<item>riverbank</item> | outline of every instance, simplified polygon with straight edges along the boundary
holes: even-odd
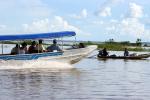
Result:
[[[98,49],[107,48],[107,50],[114,51],[123,51],[125,47],[126,48],[130,51],[134,51],[145,52],[150,52],[150,48],[146,48],[141,46],[137,46],[129,43],[125,43],[117,42],[119,43],[115,42],[114,43],[112,42],[113,43],[107,42],[106,42],[99,44],[99,43],[85,42],[85,45],[97,45]]]

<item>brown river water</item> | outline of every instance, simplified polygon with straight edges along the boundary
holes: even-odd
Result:
[[[150,59],[142,60],[114,60],[110,59],[106,60],[100,60],[93,57],[90,58],[85,58],[78,62],[72,65],[60,62],[30,62],[19,63],[14,61],[10,63],[6,61],[0,61],[0,100],[150,100]],[[96,51],[89,56],[95,55],[98,52]],[[122,55],[122,52],[112,52],[118,54]]]

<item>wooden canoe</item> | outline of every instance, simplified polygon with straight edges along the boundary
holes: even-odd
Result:
[[[132,56],[125,56],[127,57],[123,56],[98,56],[100,55],[96,56],[99,58],[106,59],[136,59],[134,60],[138,59],[142,59],[149,58],[150,56],[149,54],[140,54],[142,55]]]

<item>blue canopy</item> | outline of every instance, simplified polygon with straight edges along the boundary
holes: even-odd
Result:
[[[28,34],[14,35],[0,35],[0,41],[11,40],[21,40],[36,39],[47,39],[45,38],[50,39],[54,38],[69,37],[74,36],[77,34],[75,32],[71,31],[66,31],[62,32],[58,32],[44,33],[32,34]]]

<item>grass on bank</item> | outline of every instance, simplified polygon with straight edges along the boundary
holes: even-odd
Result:
[[[114,51],[122,51],[126,48],[130,51],[146,51],[150,52],[150,49],[145,49],[140,46],[142,45],[138,45],[131,43],[133,44],[126,42],[128,43],[124,43],[120,42],[121,43],[117,42],[119,43],[115,42],[110,43],[112,42],[105,42],[100,44],[98,43],[86,42],[85,45],[97,45],[98,46],[98,50],[99,49],[107,48],[107,50]]]

